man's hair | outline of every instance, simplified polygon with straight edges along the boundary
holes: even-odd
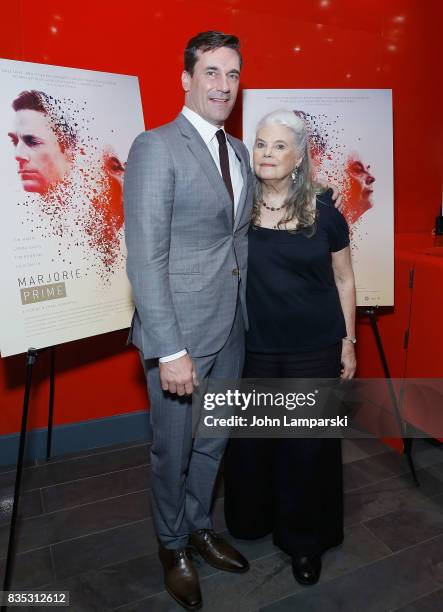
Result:
[[[62,102],[42,91],[34,90],[24,90],[12,101],[12,107],[14,111],[29,110],[40,112],[48,116],[53,130],[56,136],[61,149],[63,152],[68,148],[73,149],[77,143],[77,131],[72,124],[61,110]]]
[[[29,91],[23,91],[13,100],[12,105],[14,111],[25,110],[34,110],[38,112],[46,113],[47,112],[43,101],[45,96],[44,92],[40,92],[35,90]]]
[[[226,47],[234,50],[238,53],[241,67],[242,63],[242,58],[240,50],[240,42],[237,36],[217,31],[206,31],[198,34],[189,40],[184,52],[184,68],[192,77],[195,65],[199,57],[197,52],[199,51],[203,53],[208,51],[217,49],[222,47]]]

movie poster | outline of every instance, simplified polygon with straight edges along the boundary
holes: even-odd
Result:
[[[394,234],[393,219],[393,156],[392,101],[391,90],[295,90],[244,90],[243,95],[243,137],[251,155],[257,123],[268,113],[280,109],[291,110],[306,121],[310,142],[310,147],[314,170],[318,177],[338,186],[341,194],[340,208],[348,223],[351,235],[351,250],[356,281],[358,306],[393,306],[393,245]]]
[[[0,60],[0,175],[2,179],[2,217],[0,227],[0,275],[1,289],[0,346],[2,357],[23,352],[31,347],[41,348],[128,327],[133,309],[129,282],[126,277],[122,193],[125,164],[131,143],[144,126],[138,79],[130,76],[6,60]]]

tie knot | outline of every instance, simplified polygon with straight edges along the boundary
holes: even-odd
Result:
[[[226,138],[224,130],[220,129],[216,132],[217,141],[218,139],[219,144],[225,144],[226,142]]]

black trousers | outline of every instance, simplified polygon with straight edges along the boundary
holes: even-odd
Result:
[[[341,440],[333,438],[321,439],[317,438],[257,439],[232,438],[228,444],[224,461],[225,495],[225,520],[230,533],[236,538],[253,539],[272,533],[275,544],[289,554],[321,555],[326,549],[341,543],[343,539],[343,497]],[[286,355],[247,353],[243,378],[336,378],[340,375],[341,363],[341,343],[319,351]]]

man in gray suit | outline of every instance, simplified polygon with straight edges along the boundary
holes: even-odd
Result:
[[[219,569],[243,573],[249,567],[246,559],[213,530],[210,515],[214,484],[227,439],[192,438],[192,416],[190,395],[198,381],[205,378],[234,379],[241,375],[244,352],[244,331],[247,321],[245,298],[247,255],[247,235],[252,205],[252,179],[247,150],[241,141],[225,133],[223,126],[234,105],[239,87],[241,56],[237,37],[217,32],[203,32],[190,40],[186,49],[182,85],[185,92],[185,107],[173,122],[139,135],[132,145],[125,174],[124,192],[128,273],[136,306],[130,338],[141,352],[147,378],[151,405],[150,415],[153,433],[151,455],[153,517],[160,544],[159,555],[164,568],[166,589],[185,608],[194,610],[202,606],[198,579],[189,550],[189,544],[210,564]]]

